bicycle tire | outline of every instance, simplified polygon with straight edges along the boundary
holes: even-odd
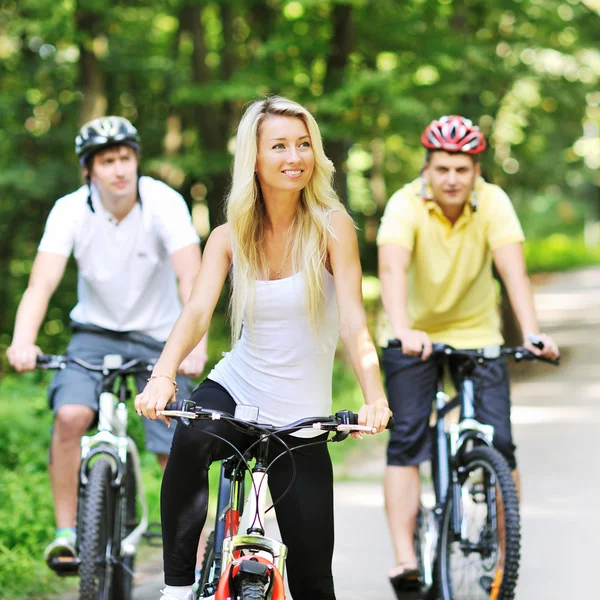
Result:
[[[122,537],[119,541],[119,548],[121,540],[134,530],[138,523],[137,514],[137,485],[135,479],[135,475],[131,464],[127,463],[124,479],[124,496],[121,503],[122,509]],[[121,600],[130,600],[133,586],[133,573],[134,569],[135,555],[121,555],[118,562],[115,566],[113,577],[114,598]]]
[[[266,596],[265,583],[257,577],[247,576],[241,580],[238,598],[238,600],[265,600]]]
[[[112,584],[113,564],[113,544],[112,536],[114,532],[114,492],[112,488],[112,470],[111,465],[106,459],[99,459],[94,463],[89,472],[88,479],[83,499],[82,530],[80,534],[80,600],[112,600],[113,596]]]
[[[509,467],[502,455],[496,449],[485,447],[476,447],[465,455],[459,475],[462,498],[467,484],[473,484],[473,491],[465,496],[467,502],[462,506],[463,524],[469,512],[473,515],[482,512],[485,505],[485,525],[475,543],[471,536],[467,535],[468,543],[473,547],[479,545],[482,552],[476,550],[466,551],[461,548],[452,528],[453,496],[450,490],[444,508],[440,532],[438,554],[438,581],[442,600],[477,600],[482,599],[513,600],[518,576],[520,557],[520,519],[518,499],[515,486]],[[500,544],[498,531],[494,532],[497,539],[490,542],[490,535],[494,535],[488,519],[489,488],[494,489],[493,494],[500,493],[503,504],[505,537],[504,552],[499,548]],[[479,555],[481,560],[482,576],[471,577],[463,594],[453,580],[458,578],[458,569],[452,565],[453,555],[457,560],[469,558],[472,554]],[[501,574],[501,583],[498,593],[492,593],[484,588],[483,577],[494,579],[493,574]],[[499,554],[502,560],[503,571],[497,570]],[[476,474],[478,470],[482,471],[482,484]],[[489,475],[489,485],[485,485],[488,480],[484,471]],[[483,493],[485,502],[480,501]],[[469,534],[473,531],[469,526]]]
[[[205,587],[209,582],[209,578],[215,559],[215,552],[214,548],[215,540],[215,533],[213,529],[209,535],[206,542],[204,554],[201,566],[198,590],[199,592],[199,598],[205,597],[204,594]],[[216,590],[217,582],[214,582]]]

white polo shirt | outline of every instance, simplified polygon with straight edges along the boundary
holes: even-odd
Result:
[[[74,321],[116,331],[138,331],[161,341],[166,340],[181,310],[175,274],[169,256],[188,245],[200,243],[191,219],[189,211],[181,195],[165,184],[149,177],[141,177],[139,183],[141,203],[137,203],[122,221],[118,222],[102,205],[96,187],[92,184],[92,211],[88,203],[88,186],[83,186],[77,191],[58,200],[50,212],[38,251],[69,256],[73,251],[78,267],[78,302],[70,315]]]

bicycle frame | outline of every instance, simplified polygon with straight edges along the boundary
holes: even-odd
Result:
[[[493,426],[480,423],[475,419],[473,382],[468,374],[464,372],[458,397],[460,401],[461,411],[459,421],[448,425],[447,432],[444,418],[448,412],[457,406],[442,389],[442,383],[444,360],[439,360],[438,365],[438,389],[436,395],[436,404],[437,418],[435,426],[436,460],[435,465],[437,477],[434,477],[436,500],[440,506],[444,503],[451,483],[457,483],[456,467],[468,441],[477,440],[489,446],[493,444],[494,430]]]
[[[82,532],[83,518],[81,507],[84,500],[89,480],[88,475],[95,462],[101,458],[108,459],[112,474],[112,487],[117,490],[112,535],[118,539],[121,535],[123,512],[122,507],[125,500],[125,487],[124,476],[129,465],[134,479],[137,499],[141,509],[141,518],[135,528],[120,541],[119,556],[122,558],[134,555],[141,539],[148,529],[148,510],[143,487],[140,458],[136,443],[127,436],[127,410],[125,402],[128,396],[127,381],[128,377],[150,367],[144,362],[132,361],[124,365],[121,355],[105,355],[103,365],[92,365],[74,357],[52,356],[39,357],[38,363],[40,367],[48,369],[61,369],[69,362],[75,363],[88,370],[102,373],[102,391],[99,396],[98,425],[96,434],[82,436],[80,443],[81,452],[80,457],[78,507],[78,531]],[[77,574],[81,561],[77,556],[73,561],[57,561],[51,565],[60,575]],[[118,378],[118,395],[112,390]]]
[[[119,384],[121,399],[110,391],[103,391],[100,397],[98,420],[98,432],[93,435],[86,435],[81,438],[81,448],[80,485],[83,489],[87,485],[89,468],[92,460],[99,456],[110,457],[114,475],[113,486],[120,490],[122,485],[126,466],[129,462],[133,468],[134,479],[141,508],[141,518],[139,524],[121,542],[121,554],[125,556],[135,554],[141,538],[148,528],[148,509],[143,487],[140,458],[136,443],[126,435],[126,407],[124,400],[126,392],[126,380],[124,376]],[[123,416],[115,418],[119,413],[125,416],[125,422]]]
[[[264,584],[268,588],[259,592],[265,594],[266,600],[285,600],[284,572],[287,547],[281,542],[266,536],[264,525],[268,484],[269,453],[268,448],[270,438],[278,433],[291,433],[306,427],[335,434],[331,439],[322,441],[338,442],[344,440],[353,431],[375,433],[377,429],[358,424],[358,415],[348,411],[340,411],[329,417],[310,417],[282,427],[257,423],[258,411],[256,407],[238,406],[235,416],[215,410],[204,410],[192,401],[183,400],[170,403],[156,414],[180,420],[184,425],[197,418],[216,420],[227,419],[245,427],[258,435],[258,440],[243,454],[232,445],[237,454],[223,462],[219,490],[219,503],[217,509],[217,521],[213,541],[208,541],[198,588],[194,592],[194,599],[211,597],[215,600],[227,600],[238,595],[238,590],[231,590],[232,583],[243,591],[247,583],[253,588],[246,591],[254,595],[259,591],[257,586]],[[253,485],[236,531],[235,525],[243,495],[240,491],[243,482],[243,472],[250,471]],[[251,450],[256,460],[254,466],[250,469],[246,458]],[[229,532],[220,549],[221,531]],[[235,461],[236,467],[230,472],[231,466]],[[221,559],[225,566],[221,574]],[[388,427],[393,425],[391,418]]]
[[[449,490],[456,495],[460,495],[460,487],[458,479],[458,470],[461,457],[469,440],[476,440],[487,445],[492,446],[494,431],[493,426],[482,424],[475,419],[473,382],[468,373],[464,372],[457,398],[453,402],[443,390],[443,378],[446,361],[444,355],[437,359],[437,390],[435,399],[436,413],[436,421],[432,429],[433,441],[436,450],[431,462],[432,466],[435,498],[435,505],[432,511],[423,511],[421,518],[427,519],[423,555],[422,573],[423,583],[427,586],[432,586],[434,578],[434,567],[437,545],[438,527]],[[457,400],[460,400],[460,417],[457,423],[453,423],[446,427],[445,416],[458,405]],[[460,534],[461,521],[460,502],[454,502],[453,526],[456,533]]]
[[[265,467],[269,440],[269,436],[263,436],[258,443],[255,464],[251,471],[252,485],[244,506],[237,530],[223,541],[223,553],[224,567],[215,596],[215,600],[226,600],[231,597],[230,583],[240,570],[245,570],[242,562],[251,558],[263,565],[265,572],[269,570],[271,577],[271,584],[266,598],[270,600],[285,600],[285,589],[283,579],[288,548],[282,543],[265,535],[264,523],[267,503],[268,477]],[[241,496],[237,493],[229,509],[238,514],[236,500],[240,502]]]

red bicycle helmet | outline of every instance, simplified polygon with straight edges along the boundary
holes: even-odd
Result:
[[[426,148],[430,150],[442,150],[448,152],[475,154],[483,152],[487,145],[484,137],[478,127],[473,125],[472,121],[463,117],[456,115],[443,116],[438,120],[432,121],[426,128],[421,137],[421,141]]]

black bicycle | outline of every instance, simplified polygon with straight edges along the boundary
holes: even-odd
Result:
[[[282,542],[265,536],[264,519],[267,511],[266,502],[269,467],[280,457],[288,453],[292,461],[291,480],[287,489],[291,489],[295,476],[295,463],[292,449],[286,447],[279,456],[269,462],[268,450],[271,439],[308,428],[336,434],[330,439],[317,441],[312,443],[342,442],[353,431],[375,433],[374,429],[358,425],[358,415],[349,411],[341,411],[332,416],[308,418],[280,427],[257,423],[258,411],[255,407],[239,406],[235,416],[217,411],[203,409],[190,400],[167,404],[165,410],[157,413],[186,422],[197,419],[223,419],[246,432],[255,435],[257,439],[244,454],[231,445],[236,454],[222,462],[215,525],[207,541],[199,582],[194,589],[194,600],[209,598],[224,600],[231,598],[238,600],[285,600],[285,589],[283,581],[287,548]],[[252,486],[244,506],[244,475],[249,472]],[[249,463],[253,457],[256,461],[252,467]]]
[[[148,512],[143,489],[139,456],[135,442],[127,434],[127,414],[126,401],[132,397],[127,383],[128,377],[151,373],[155,360],[135,359],[124,363],[121,355],[105,355],[102,365],[94,365],[74,356],[40,355],[37,360],[38,368],[46,370],[64,369],[69,363],[91,372],[100,372],[102,376],[99,386],[99,405],[97,433],[81,437],[81,463],[79,475],[76,558],[54,557],[49,566],[60,575],[80,575],[79,600],[129,600],[131,596],[135,552],[142,537],[161,537],[158,533],[149,534]]]
[[[445,600],[513,600],[520,562],[520,515],[517,491],[506,459],[493,447],[494,427],[477,422],[474,407],[474,389],[472,374],[478,363],[511,355],[516,361],[539,360],[557,365],[559,361],[539,357],[523,348],[506,348],[491,346],[476,350],[459,350],[444,344],[434,343],[432,355],[437,365],[436,417],[432,428],[433,456],[431,461],[434,497],[432,502],[425,492],[422,496],[415,537],[415,547],[419,564],[420,579],[416,587],[417,597],[438,598]],[[450,357],[458,358],[457,380],[460,384],[458,394],[453,400],[443,391],[445,365]],[[450,411],[459,407],[461,412],[458,422],[447,424],[445,418]],[[391,339],[387,347],[401,349],[401,342]]]

